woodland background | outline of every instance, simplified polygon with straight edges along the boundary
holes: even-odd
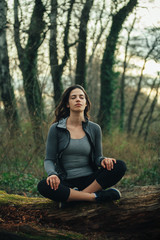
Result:
[[[36,188],[38,181],[45,176],[43,165],[45,153],[45,143],[48,129],[54,118],[54,110],[64,89],[74,83],[84,86],[92,102],[91,119],[101,125],[103,133],[103,141],[104,155],[124,160],[128,168],[127,174],[120,184],[121,188],[136,185],[160,184],[160,168],[159,164],[160,158],[159,146],[160,142],[160,126],[159,122],[160,116],[160,96],[159,92],[160,82],[160,73],[158,69],[160,61],[160,21],[152,25],[152,18],[148,13],[150,8],[159,9],[158,1],[118,0],[113,1],[107,0],[58,0],[12,0],[8,1],[0,0],[0,7],[0,175],[0,188],[10,192],[18,193],[30,196],[38,194]],[[151,25],[145,24],[147,14]]]

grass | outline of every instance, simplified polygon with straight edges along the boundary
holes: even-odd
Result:
[[[16,193],[29,196],[38,196],[37,189],[37,184],[42,178],[46,176],[43,165],[45,154],[45,142],[37,149],[35,148],[31,133],[31,129],[29,125],[26,125],[23,132],[15,138],[9,140],[6,130],[3,135],[3,140],[0,145],[0,162],[1,166],[0,171],[0,189],[7,191],[9,193]],[[128,169],[125,176],[119,183],[119,185],[124,187],[128,187],[136,185],[151,185],[160,184],[160,164],[158,161],[158,147],[156,144],[149,142],[145,142],[141,139],[138,139],[132,136],[129,139],[125,133],[121,133],[115,130],[112,134],[108,136],[104,136],[103,141],[104,156],[124,160],[126,163]]]
[[[135,136],[129,137],[124,133],[123,134],[115,130],[111,136],[107,136],[103,139],[103,143],[104,155],[118,159],[124,160],[127,166],[127,171],[125,177],[121,180],[120,185],[124,186],[143,185],[151,185],[160,184],[160,163],[158,160],[158,147],[156,144],[149,142],[145,142],[141,139],[137,139]]]

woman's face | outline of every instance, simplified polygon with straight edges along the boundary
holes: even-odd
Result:
[[[85,95],[83,91],[81,89],[77,88],[73,90],[70,93],[69,100],[67,105],[68,109],[69,107],[71,112],[72,111],[80,112],[84,111],[86,106],[87,106]]]

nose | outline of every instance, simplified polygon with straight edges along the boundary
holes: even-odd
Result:
[[[80,98],[79,95],[76,99],[76,101],[80,102]]]

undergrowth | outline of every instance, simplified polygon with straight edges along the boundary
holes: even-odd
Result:
[[[35,147],[31,132],[31,126],[26,124],[21,134],[14,138],[10,139],[6,132],[3,135],[3,141],[0,142],[0,166],[1,164],[0,173],[0,189],[7,191],[9,193],[16,193],[23,194],[29,196],[37,196],[37,183],[43,178],[47,176],[44,170],[45,144],[45,140],[43,144],[37,148]],[[128,187],[138,185],[151,185],[160,184],[160,163],[158,160],[158,146],[155,144],[149,142],[145,142],[132,136],[133,137],[128,138],[126,134],[119,132],[115,130],[112,135],[104,136],[103,141],[104,156],[124,160],[127,166],[127,171],[123,179],[117,184],[123,187]],[[44,135],[45,135],[44,140],[46,137],[47,130]]]
[[[20,174],[18,175],[14,173],[5,172],[7,173],[2,173],[0,180],[0,189],[3,190],[4,190],[10,193],[17,193],[22,195],[33,196],[33,195],[35,196],[39,195],[37,191],[37,185],[39,181],[40,180],[33,175],[29,174]]]
[[[115,130],[111,135],[104,137],[103,142],[104,155],[125,161],[127,167],[127,171],[123,179],[118,184],[122,186],[127,187],[138,185],[153,185],[160,184],[160,162],[158,159],[158,147],[155,143],[147,141],[145,143],[143,139],[138,139],[134,136],[128,137],[126,133],[121,133]]]

